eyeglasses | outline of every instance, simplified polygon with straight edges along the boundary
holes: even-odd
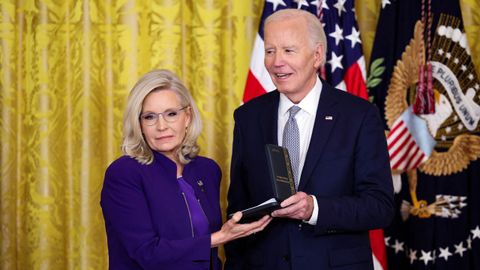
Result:
[[[172,123],[178,120],[179,118],[179,113],[183,110],[189,107],[187,106],[184,107],[176,110],[167,110],[163,112],[159,113],[155,113],[151,112],[140,115],[140,118],[141,122],[142,122],[148,126],[151,126],[157,124],[160,114],[167,123]]]

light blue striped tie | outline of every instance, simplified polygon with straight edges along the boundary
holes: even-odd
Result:
[[[289,110],[289,117],[285,125],[283,132],[283,147],[286,147],[288,149],[295,181],[295,186],[298,190],[299,178],[298,172],[299,168],[300,148],[300,140],[299,129],[296,121],[295,116],[299,111],[300,107],[293,105]]]

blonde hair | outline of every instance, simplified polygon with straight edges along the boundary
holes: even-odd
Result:
[[[191,119],[184,138],[176,153],[179,161],[183,164],[186,164],[199,153],[199,148],[197,144],[197,139],[200,134],[202,127],[202,123],[199,112],[191,95],[180,79],[172,72],[168,70],[154,70],[141,77],[132,89],[128,98],[123,124],[123,138],[122,149],[123,153],[134,158],[142,164],[151,164],[153,160],[153,152],[145,140],[141,129],[140,118],[144,100],[149,93],[156,91],[162,91],[167,90],[172,91],[179,97],[181,107],[190,106]]]
[[[294,9],[282,9],[272,14],[265,19],[264,26],[264,31],[266,25],[271,22],[293,19],[301,18],[305,19],[307,30],[309,34],[309,38],[312,48],[315,49],[318,44],[323,44],[324,49],[323,54],[323,61],[321,64],[323,65],[326,59],[327,45],[325,32],[323,27],[319,19],[313,14],[309,12],[304,10]]]

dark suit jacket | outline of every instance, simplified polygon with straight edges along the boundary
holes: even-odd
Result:
[[[217,269],[221,268],[216,249],[210,249],[210,235],[192,237],[193,230],[187,206],[176,178],[176,165],[169,159],[163,155],[155,152],[153,164],[143,165],[131,157],[123,156],[112,163],[106,171],[104,184],[101,195],[101,204],[105,221],[108,242],[109,266],[111,270],[156,269],[189,269],[194,270],[203,269],[208,270],[211,264]],[[193,188],[210,223],[210,231],[215,232],[222,226],[221,213],[219,201],[219,189],[221,174],[219,167],[213,160],[202,157],[196,157],[184,167],[183,177]]]
[[[313,226],[297,220],[276,218],[268,225],[264,231],[247,238],[235,241],[226,246],[226,269],[373,269],[368,230],[388,226],[393,216],[393,191],[389,161],[383,125],[376,108],[366,101],[323,83],[323,85],[311,140],[300,180],[299,190],[316,196],[319,208],[317,225]],[[231,171],[231,180],[228,196],[228,214],[253,206],[273,197],[264,148],[266,144],[277,144],[277,125],[279,98],[279,91],[273,91],[248,102],[234,112],[235,124]]]

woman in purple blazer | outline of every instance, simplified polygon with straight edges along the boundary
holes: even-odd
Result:
[[[156,70],[144,75],[133,88],[128,98],[124,121],[122,150],[125,155],[114,161],[107,169],[101,196],[101,204],[105,221],[108,244],[110,270],[130,269],[222,269],[217,254],[217,247],[231,240],[260,231],[270,222],[271,218],[267,216],[255,222],[244,224],[237,223],[241,218],[241,213],[237,213],[222,226],[221,213],[219,201],[219,188],[221,177],[220,167],[212,160],[198,155],[199,150],[196,141],[201,131],[201,121],[198,110],[189,92],[177,76],[166,70]]]

